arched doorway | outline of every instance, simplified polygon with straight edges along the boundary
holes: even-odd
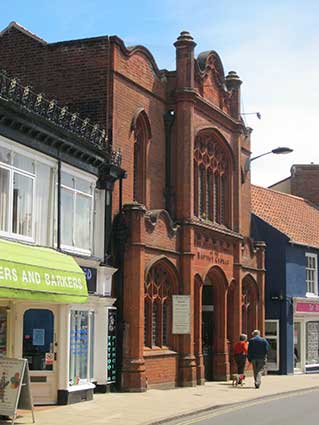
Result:
[[[204,372],[205,380],[221,380],[225,379],[229,372],[229,365],[227,347],[227,308],[226,303],[227,285],[227,281],[222,270],[217,267],[213,267],[208,273],[203,285],[202,292],[202,348],[205,374]]]

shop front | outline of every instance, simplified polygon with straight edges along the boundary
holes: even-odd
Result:
[[[310,373],[319,373],[319,298],[294,298],[294,369],[295,373],[301,372]]]
[[[0,240],[0,345],[1,355],[10,357],[27,358],[29,367],[33,398],[36,404],[54,404],[58,402],[59,393],[69,387],[68,377],[76,367],[76,362],[71,363],[72,356],[70,330],[79,329],[73,325],[74,316],[71,312],[74,305],[87,306],[88,302],[87,286],[84,273],[71,256],[60,253],[52,249],[36,247],[23,244]],[[82,355],[86,355],[87,347],[90,343],[90,333],[85,331],[85,326],[90,329],[87,323],[80,328],[81,348],[77,347]],[[80,371],[83,375],[86,371]]]

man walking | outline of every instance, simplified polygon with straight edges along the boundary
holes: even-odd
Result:
[[[255,329],[252,333],[253,337],[249,340],[248,353],[248,360],[252,363],[253,367],[255,384],[255,388],[258,389],[261,384],[261,377],[267,358],[267,354],[270,347],[268,341],[260,336],[260,331]]]

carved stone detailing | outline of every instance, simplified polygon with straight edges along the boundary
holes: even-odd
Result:
[[[70,113],[67,107],[60,107],[56,100],[49,100],[45,98],[44,94],[33,92],[30,86],[22,86],[18,79],[9,77],[5,71],[0,71],[0,97],[10,101],[24,109],[41,116],[58,126],[73,133],[77,136],[83,138],[85,142],[89,143],[100,150],[108,154],[110,163],[117,166],[121,166],[122,155],[120,150],[114,151],[108,141],[105,130],[99,128],[98,124],[91,124],[88,118],[82,120],[77,113]]]
[[[163,217],[167,227],[168,234],[171,238],[175,236],[177,231],[180,227],[174,223],[171,218],[169,214],[166,210],[151,210],[146,213],[145,217],[146,229],[153,232],[159,219],[161,215]]]
[[[196,231],[194,234],[194,243],[195,247],[196,247],[209,250],[227,251],[231,252],[233,247],[233,244],[232,244],[227,241],[214,238],[213,236],[208,234],[208,232],[204,232]]]
[[[207,79],[210,74],[214,82],[219,90],[220,95],[219,104],[220,109],[223,109],[225,105],[229,110],[231,101],[231,93],[227,91],[225,76],[223,66],[220,58],[218,54],[214,51],[201,52],[197,59],[198,69],[201,79],[203,80]]]

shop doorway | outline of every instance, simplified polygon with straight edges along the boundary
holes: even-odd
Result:
[[[23,326],[22,335],[22,357],[27,359],[30,371],[30,376],[33,399],[36,404],[56,404],[57,400],[57,341],[56,337],[57,319],[55,308],[42,308],[28,308],[22,309],[21,313]]]
[[[209,381],[213,380],[213,358],[214,354],[213,350],[214,338],[214,316],[213,293],[213,289],[212,285],[204,284],[202,292],[202,350],[204,363],[205,375],[205,380]]]

